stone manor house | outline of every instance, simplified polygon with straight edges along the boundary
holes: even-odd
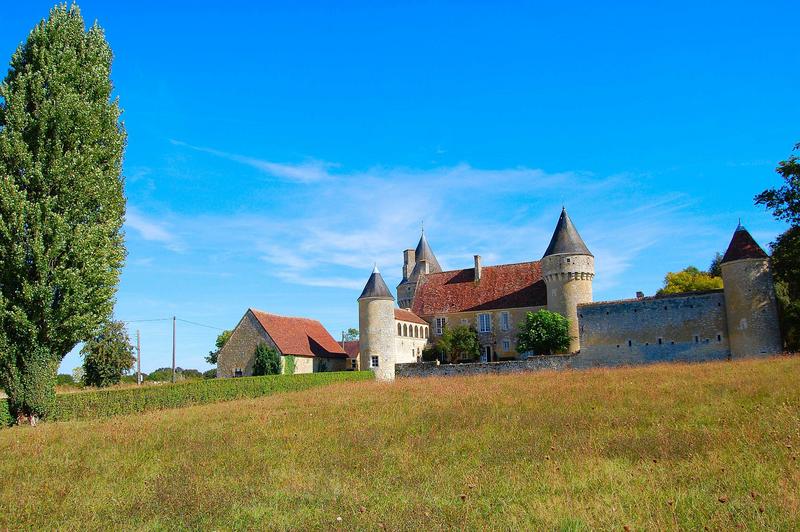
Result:
[[[550,242],[541,259],[524,263],[487,266],[476,254],[473,267],[443,272],[423,232],[416,249],[404,250],[403,277],[397,288],[397,304],[376,266],[359,297],[359,368],[373,370],[379,379],[394,380],[396,365],[419,362],[422,349],[449,325],[473,325],[479,334],[482,360],[488,362],[517,359],[516,333],[527,312],[546,308],[570,319],[570,367],[608,366],[674,360],[695,361],[780,353],[782,348],[775,297],[768,256],[741,224],[735,231],[721,264],[724,289],[593,303],[594,258],[564,208],[561,213]]]

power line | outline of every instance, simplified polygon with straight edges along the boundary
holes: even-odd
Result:
[[[183,319],[177,317],[177,321],[193,325],[212,329],[219,330],[225,330],[224,328],[203,324]]]
[[[168,321],[172,319],[173,318],[158,318],[156,319],[150,319],[128,320],[123,320],[123,323],[132,323],[149,322],[164,321]]]

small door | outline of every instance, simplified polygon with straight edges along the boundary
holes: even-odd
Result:
[[[492,362],[493,361],[492,356],[492,349],[490,345],[487,345],[483,347],[484,352],[482,358],[482,359],[488,362]]]

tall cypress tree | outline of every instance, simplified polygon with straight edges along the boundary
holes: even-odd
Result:
[[[117,100],[111,100],[112,84],[110,78],[112,53],[101,28],[95,23],[87,32],[78,6],[61,4],[50,10],[49,17],[38,24],[13,55],[8,73],[0,88],[0,383],[9,397],[9,406],[19,420],[46,416],[54,400],[54,385],[59,362],[78,342],[89,339],[111,312],[125,254],[122,226],[125,210],[121,164],[126,139]]]

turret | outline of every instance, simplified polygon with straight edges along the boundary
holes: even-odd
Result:
[[[394,306],[394,299],[390,292],[376,265],[358,300],[359,308],[359,344],[361,369],[372,369],[377,380],[394,380],[395,370],[395,355]]]
[[[437,259],[431,248],[423,231],[417,246],[415,250],[408,250],[404,251],[403,279],[397,287],[398,304],[400,308],[412,308],[414,297],[420,277],[430,273],[437,273],[442,271]]]
[[[733,358],[779,353],[783,349],[779,328],[777,304],[770,267],[769,257],[740,223],[721,262],[721,267],[724,289],[730,350]]]
[[[577,304],[592,302],[592,282],[594,275],[594,258],[581,238],[566,211],[563,208],[549,245],[541,261],[542,274],[547,288],[547,310],[561,314],[569,320],[569,331],[571,338],[569,352],[576,352],[580,350]]]

